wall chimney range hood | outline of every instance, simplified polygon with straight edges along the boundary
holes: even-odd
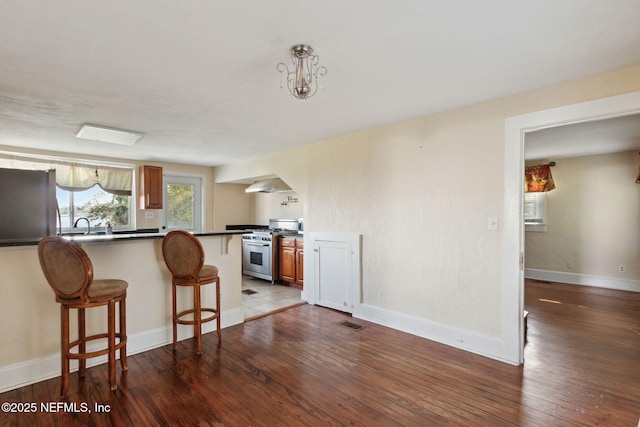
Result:
[[[292,191],[292,189],[283,181],[279,178],[272,178],[274,179],[261,180],[254,183],[247,187],[245,191],[247,193],[254,193],[258,192],[269,193],[283,192]]]

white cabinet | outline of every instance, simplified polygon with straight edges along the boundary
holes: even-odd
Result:
[[[311,240],[313,245],[314,281],[315,304],[353,314],[361,302],[360,277],[360,235],[356,234],[330,233],[311,233]]]

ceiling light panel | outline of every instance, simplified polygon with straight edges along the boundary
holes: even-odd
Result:
[[[76,135],[77,139],[78,138],[122,145],[134,145],[146,134],[138,132],[88,124],[84,124]]]

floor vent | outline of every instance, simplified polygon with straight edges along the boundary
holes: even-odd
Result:
[[[250,295],[258,293],[258,292],[251,289],[246,289],[242,291],[243,294]]]
[[[347,321],[345,321],[338,324],[341,326],[343,326],[353,330],[359,330],[363,328],[363,326]]]

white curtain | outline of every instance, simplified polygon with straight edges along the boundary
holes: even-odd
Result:
[[[37,158],[0,153],[0,167],[14,169],[41,170],[56,169],[56,182],[59,187],[69,191],[85,190],[97,185],[107,192],[118,195],[132,195],[132,169],[99,165],[94,165]]]

